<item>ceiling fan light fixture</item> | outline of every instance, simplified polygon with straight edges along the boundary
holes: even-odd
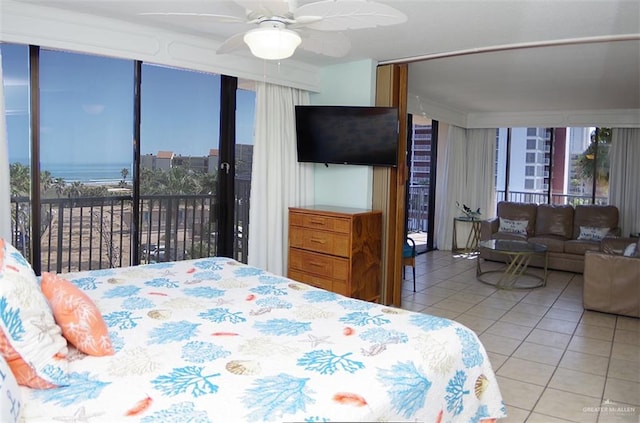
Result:
[[[302,40],[300,36],[295,32],[282,27],[282,25],[274,25],[264,26],[248,31],[244,36],[244,41],[249,47],[253,55],[259,58],[270,60],[278,60],[287,58],[293,55],[297,47],[301,44]]]

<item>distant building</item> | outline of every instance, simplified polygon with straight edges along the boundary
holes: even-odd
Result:
[[[187,156],[177,155],[171,151],[159,151],[156,155],[152,154],[146,154],[141,156],[141,167],[153,170],[159,169],[166,170],[177,167],[185,167],[203,173],[214,174],[218,171],[219,165],[219,149],[210,149],[207,156]],[[236,179],[250,180],[251,176],[253,149],[253,145],[239,144],[235,146],[236,174]]]
[[[412,135],[411,164],[409,179],[410,185],[427,185],[430,177],[431,163],[432,125],[414,124],[412,130]]]
[[[170,151],[159,151],[157,155],[151,154],[146,154],[141,156],[141,167],[144,168],[154,170],[168,170],[172,168],[181,167],[189,168],[202,173],[213,173],[213,172],[217,166],[217,156],[185,156],[177,155]],[[210,152],[216,151],[218,150],[211,150]],[[213,166],[211,166],[211,162],[213,162]]]

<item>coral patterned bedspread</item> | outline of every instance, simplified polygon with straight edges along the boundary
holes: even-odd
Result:
[[[505,416],[505,408],[486,352],[473,331],[450,320],[351,299],[263,271],[227,258],[208,258],[188,261],[73,273],[64,275],[93,299],[107,323],[116,354],[108,357],[89,357],[70,347],[70,386],[46,390],[21,388],[24,402],[23,419],[28,422],[243,422],[408,421],[433,422],[477,422]]]

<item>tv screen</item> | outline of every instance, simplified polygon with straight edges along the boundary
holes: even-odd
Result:
[[[397,166],[398,124],[398,109],[394,107],[339,106],[295,106],[298,162],[303,162],[379,166]]]

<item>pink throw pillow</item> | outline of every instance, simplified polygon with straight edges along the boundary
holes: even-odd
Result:
[[[61,327],[63,336],[80,351],[92,356],[100,356],[113,355],[114,353],[107,326],[100,312],[92,300],[74,284],[59,276],[48,272],[43,272],[41,280],[41,289],[48,301],[57,324]]]

